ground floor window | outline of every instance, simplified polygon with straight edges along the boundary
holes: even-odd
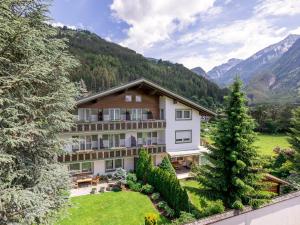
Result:
[[[113,171],[118,168],[124,168],[124,159],[114,159],[109,160],[106,160],[105,163],[105,172]]]
[[[79,173],[91,173],[93,172],[94,164],[93,162],[84,162],[80,163],[73,163],[69,164],[68,168],[69,168],[70,173],[74,174]]]
[[[192,141],[192,130],[179,130],[175,131],[175,142],[176,144],[185,143],[191,143]]]

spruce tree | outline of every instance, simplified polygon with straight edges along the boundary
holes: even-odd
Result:
[[[146,183],[149,177],[149,175],[153,165],[152,166],[152,162],[151,157],[146,149],[141,149],[139,153],[139,157],[137,163],[136,171],[136,175],[138,179],[139,180],[144,182],[145,183]]]
[[[158,166],[162,169],[169,172],[171,174],[176,176],[176,174],[175,170],[172,165],[168,156],[165,156],[162,161],[160,165]]]
[[[236,79],[231,88],[229,95],[225,99],[225,109],[223,117],[218,119],[217,126],[212,137],[214,143],[209,152],[205,154],[209,162],[208,164],[198,167],[197,176],[200,182],[204,187],[210,197],[222,199],[226,208],[231,208],[242,209],[244,205],[251,205],[257,207],[266,201],[270,194],[263,190],[266,186],[262,183],[263,173],[260,167],[258,155],[253,145],[255,139],[254,126],[254,122],[248,114],[248,110],[245,104],[245,99],[244,95],[241,91],[241,81]]]
[[[289,142],[292,146],[292,147],[295,151],[295,153],[293,163],[293,168],[295,173],[300,174],[300,107],[299,107],[294,110],[293,110],[291,122],[290,121],[291,126],[289,134]]]
[[[0,224],[47,224],[51,222],[51,216],[67,202],[69,183],[68,173],[65,167],[56,161],[57,156],[62,150],[62,141],[59,137],[61,132],[71,127],[73,119],[69,112],[73,109],[75,103],[74,99],[76,92],[74,84],[69,81],[68,76],[71,69],[78,64],[69,54],[64,40],[57,39],[57,30],[46,24],[47,19],[46,15],[48,7],[47,2],[42,0],[0,0],[0,7],[0,147]]]

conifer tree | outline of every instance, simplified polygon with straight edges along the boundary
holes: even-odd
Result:
[[[146,149],[141,149],[141,150],[139,153],[139,157],[137,163],[136,171],[136,175],[138,179],[139,180],[144,182],[145,184],[147,181],[147,180],[149,177],[150,172],[152,168],[152,162],[151,157],[147,151]]]
[[[295,151],[294,159],[293,164],[294,172],[298,174],[300,174],[300,107],[299,107],[294,110],[293,109],[293,114],[290,124],[291,122],[291,126],[289,134],[289,142],[292,146],[292,147]]]
[[[251,205],[257,207],[266,201],[270,193],[262,190],[266,187],[261,181],[263,176],[262,170],[261,170],[257,153],[253,145],[255,138],[254,127],[254,123],[248,114],[248,110],[245,104],[245,99],[244,95],[241,91],[241,81],[236,79],[231,88],[231,92],[225,99],[225,116],[217,121],[217,127],[212,137],[214,143],[209,152],[205,154],[209,163],[198,168],[197,175],[200,182],[205,188],[210,197],[222,199],[226,207],[231,208],[242,209],[244,205]]]
[[[0,7],[0,147],[0,224],[47,224],[51,222],[51,218],[54,212],[60,209],[67,201],[67,191],[69,187],[69,178],[66,168],[56,161],[57,155],[61,153],[62,142],[59,138],[59,134],[72,126],[72,115],[68,112],[73,109],[76,92],[74,84],[69,82],[68,75],[72,68],[77,65],[77,61],[73,59],[66,50],[67,46],[64,41],[57,39],[57,30],[46,24],[47,18],[48,1],[38,0],[0,0]]]
[[[165,156],[162,161],[160,165],[158,166],[162,169],[169,172],[169,173],[175,175],[176,177],[176,173],[175,170],[172,165],[168,156]]]

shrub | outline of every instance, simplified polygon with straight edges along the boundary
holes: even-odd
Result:
[[[162,169],[166,171],[175,176],[176,176],[176,174],[175,169],[174,169],[168,156],[165,156],[162,161],[162,163],[158,166]]]
[[[150,172],[152,168],[152,164],[151,157],[147,151],[148,150],[142,149],[139,153],[139,157],[137,162],[136,173],[137,179],[142,181],[145,183],[146,183]]]
[[[126,178],[127,182],[130,181],[137,182],[137,179],[136,174],[132,173],[128,173],[127,177]]]
[[[158,193],[154,193],[151,195],[151,199],[155,201],[159,199],[160,198],[160,194]]]
[[[154,188],[153,187],[153,186],[149,184],[146,184],[142,186],[141,191],[142,192],[146,194],[150,194],[153,193]]]
[[[121,168],[117,168],[115,172],[114,172],[112,176],[113,178],[114,179],[118,181],[122,184],[125,184],[126,183],[127,175],[127,171]]]
[[[115,192],[118,192],[122,190],[120,187],[121,186],[116,185],[114,186],[113,186],[111,190]]]
[[[166,216],[171,217],[171,218],[175,216],[175,211],[167,205],[164,207],[164,208],[166,215]]]
[[[172,225],[180,225],[188,223],[194,222],[196,219],[193,214],[182,211],[180,213],[180,217],[172,222]]]
[[[129,188],[133,191],[140,192],[141,190],[142,185],[140,183],[131,181],[128,181],[127,184]]]
[[[167,205],[168,204],[164,201],[160,201],[157,206],[159,207],[157,208],[164,209]]]
[[[150,213],[146,215],[145,218],[145,225],[157,225],[158,223],[157,219],[157,215],[152,213]]]
[[[208,204],[205,208],[205,209],[202,214],[204,214],[201,216],[209,216],[220,213],[224,212],[225,208],[222,201],[220,200],[219,200],[209,203]]]

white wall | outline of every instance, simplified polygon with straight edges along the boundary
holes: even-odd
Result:
[[[128,171],[134,170],[134,158],[133,157],[131,158],[125,158],[124,161],[124,169]]]
[[[193,109],[192,110],[192,120],[183,120],[181,121],[175,120],[175,109],[192,109],[184,105],[178,102],[175,105],[173,99],[163,96],[165,97],[160,97],[160,107],[165,109],[166,128],[165,132],[166,146],[167,151],[193,150],[198,149],[200,145],[200,128],[201,118],[198,111]],[[192,143],[175,144],[175,130],[192,130]]]
[[[97,174],[101,175],[105,174],[105,160],[98,160],[94,161],[94,175],[98,175]]]
[[[236,216],[223,220],[213,223],[208,223],[215,225],[300,225],[300,196],[289,199],[255,210]],[[199,223],[193,223],[196,225]],[[198,225],[203,224],[202,222]]]

